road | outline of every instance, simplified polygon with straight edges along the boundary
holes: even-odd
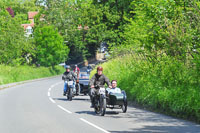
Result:
[[[139,109],[132,107],[128,107],[127,113],[122,113],[122,109],[116,110],[107,109],[105,116],[99,116],[95,114],[93,110],[90,106],[89,96],[76,96],[72,101],[68,101],[65,96],[62,96],[63,92],[63,83],[61,80],[61,76],[51,78],[34,81],[18,85],[8,88],[0,90],[0,132],[3,133],[64,133],[110,133],[155,133],[195,133],[200,132],[200,125],[190,122],[173,118],[163,115]]]

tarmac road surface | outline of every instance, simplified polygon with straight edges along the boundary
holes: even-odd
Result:
[[[68,101],[66,97],[62,95],[63,93],[63,87],[64,83],[61,79],[61,75],[56,77],[54,77],[41,80],[32,81],[1,90],[0,91],[0,132],[3,133],[72,133],[195,133],[200,132],[200,125],[190,122],[147,111],[139,109],[132,107],[128,107],[127,113],[122,113],[122,109],[107,109],[105,116],[100,116],[96,115],[94,111],[90,106],[89,96],[75,96],[72,101]]]

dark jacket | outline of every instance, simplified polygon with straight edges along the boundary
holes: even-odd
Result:
[[[62,76],[62,80],[68,80],[73,81],[77,80],[77,77],[74,73],[74,72],[69,71],[71,72],[64,72]]]
[[[104,87],[105,83],[109,86],[111,86],[111,84],[109,80],[104,74],[100,75],[99,75],[96,73],[90,80],[90,86],[95,85],[93,86],[99,85],[100,87]]]

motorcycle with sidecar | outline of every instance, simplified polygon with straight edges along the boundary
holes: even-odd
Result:
[[[97,86],[94,88],[97,88],[97,92],[94,97],[94,109],[95,113],[100,115],[103,116],[105,115],[106,109],[106,108],[115,109],[122,109],[123,113],[126,113],[127,109],[127,98],[126,93],[123,89],[121,92],[122,93],[112,93],[108,94],[105,88]]]

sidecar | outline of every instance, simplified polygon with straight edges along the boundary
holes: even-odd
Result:
[[[89,74],[85,73],[86,72],[81,72],[79,75],[79,81],[80,89],[80,93],[86,95],[89,93]]]
[[[115,109],[122,109],[123,113],[126,113],[127,109],[127,98],[126,93],[123,89],[121,92],[122,93],[112,93],[108,94],[106,99],[107,105],[106,107],[108,108]]]

